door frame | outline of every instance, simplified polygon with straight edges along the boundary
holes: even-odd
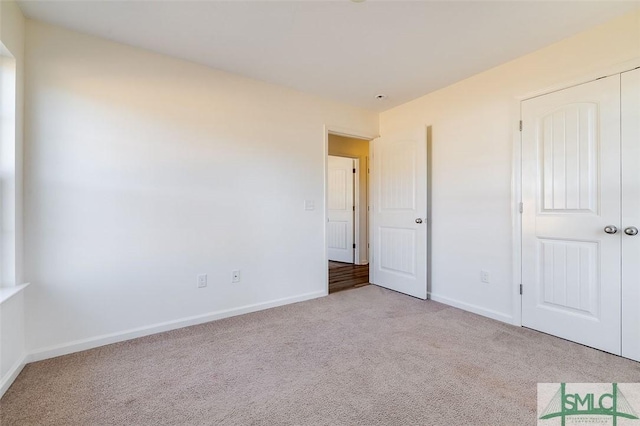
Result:
[[[522,282],[522,215],[520,211],[520,207],[522,200],[522,133],[520,129],[520,122],[522,118],[522,102],[529,99],[559,91],[596,80],[600,78],[611,76],[635,69],[640,67],[640,57],[631,60],[601,68],[582,77],[564,81],[545,88],[514,97],[511,102],[510,115],[513,154],[512,161],[511,195],[512,221],[512,278],[513,282],[512,291],[512,303],[513,307],[512,324],[516,326],[522,326],[522,297],[520,293],[520,286]]]
[[[360,244],[360,214],[361,210],[360,199],[360,190],[361,192],[360,183],[360,162],[359,158],[347,157],[352,159],[355,172],[352,176],[354,180],[354,208],[353,212],[354,218],[353,239],[356,246],[354,250],[354,265],[361,265],[361,250],[362,248]]]
[[[323,165],[324,163],[323,174],[323,228],[324,256],[323,256],[325,276],[325,295],[329,294],[328,255],[327,238],[328,208],[328,167],[329,145],[329,134],[370,141],[379,137],[378,135],[334,125],[324,124],[324,132]],[[368,233],[371,234],[371,223],[369,220],[368,227]],[[360,257],[355,258],[355,255],[359,255],[359,251],[354,252],[354,261]],[[369,251],[368,262],[371,263],[371,251]],[[356,243],[356,250],[360,244]]]

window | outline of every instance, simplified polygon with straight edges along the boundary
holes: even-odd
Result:
[[[16,150],[16,60],[1,42],[0,45],[0,286],[6,287],[16,285]]]

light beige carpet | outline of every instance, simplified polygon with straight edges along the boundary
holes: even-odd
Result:
[[[536,382],[640,382],[640,364],[526,329],[514,327],[430,301],[425,302],[372,286],[336,293],[328,297],[169,332],[28,365],[0,402],[0,424],[5,425],[343,425],[535,425]]]

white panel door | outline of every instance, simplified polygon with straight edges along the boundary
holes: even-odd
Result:
[[[328,163],[328,222],[327,233],[328,255],[329,260],[350,263],[354,263],[354,159],[334,156],[329,156]]]
[[[427,226],[426,222],[427,202],[427,173],[426,128],[412,134],[388,136],[382,137],[373,141],[372,176],[372,243],[373,249],[370,272],[371,283],[423,299],[427,298]]]
[[[623,198],[622,203],[623,209],[622,228],[623,254],[622,341],[622,355],[626,357],[640,361],[640,235],[637,235],[635,229],[640,229],[640,68],[621,75],[622,100],[622,136]]]
[[[522,251],[522,322],[524,326],[616,354],[621,354],[621,218],[620,76],[616,75],[522,102],[522,182],[524,209],[522,221],[523,242]],[[604,231],[607,226],[618,228],[614,234]]]

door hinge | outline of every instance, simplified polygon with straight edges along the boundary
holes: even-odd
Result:
[[[353,210],[355,213],[356,208],[355,210],[355,206],[353,206]]]
[[[367,244],[367,248],[370,248],[370,244],[368,242]]]
[[[356,248],[356,244],[354,242],[353,246],[354,250]]]
[[[523,213],[523,202],[520,202],[519,205],[519,212],[522,213]]]
[[[519,130],[522,131],[523,129],[523,122],[521,119],[519,122]]]
[[[356,169],[354,167],[353,169],[353,173],[355,174],[356,173]]]
[[[519,292],[521,296],[523,293],[523,286],[521,283],[519,286]]]

